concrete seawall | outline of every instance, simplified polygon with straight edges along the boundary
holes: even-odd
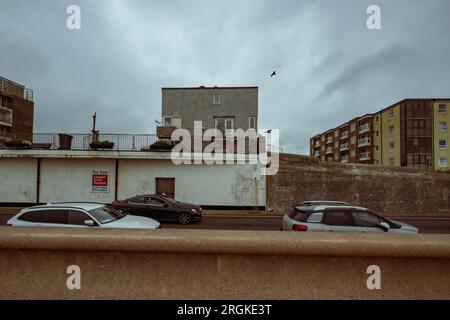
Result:
[[[280,169],[277,175],[267,177],[267,183],[266,208],[283,212],[289,211],[294,204],[306,200],[337,200],[360,204],[384,216],[419,216],[450,217],[450,174],[421,171],[410,168],[355,164],[344,164],[328,162],[320,162],[316,159],[310,157],[285,154],[280,154]]]
[[[146,231],[142,230],[47,229],[31,229],[0,227],[0,299],[76,299],[87,298],[110,299],[358,299],[450,299],[450,235],[336,234],[313,233],[238,231],[169,230]],[[378,265],[381,269],[381,290],[369,290],[365,284],[369,275],[366,271],[369,265]],[[66,286],[68,275],[65,270],[71,265],[78,265],[81,270],[81,290],[69,290]]]

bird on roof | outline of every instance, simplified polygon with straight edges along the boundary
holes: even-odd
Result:
[[[271,73],[271,77],[275,76],[276,75],[276,71],[273,71],[272,75]]]

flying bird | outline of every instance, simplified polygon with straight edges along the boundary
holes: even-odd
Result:
[[[272,75],[271,73],[271,77],[275,76],[276,75],[276,71],[273,71]]]

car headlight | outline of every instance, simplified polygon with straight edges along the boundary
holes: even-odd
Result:
[[[196,209],[191,209],[192,212],[195,213],[197,212]]]

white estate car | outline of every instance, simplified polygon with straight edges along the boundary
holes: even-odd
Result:
[[[23,209],[16,215],[8,220],[7,224],[11,226],[20,227],[90,227],[113,228],[150,229],[155,229],[160,228],[160,223],[150,218],[127,215],[102,204],[96,203],[50,203],[46,205],[36,206]]]
[[[342,203],[338,204],[321,204],[318,201],[315,206],[314,204],[308,206],[302,205],[295,206],[290,213],[283,217],[282,230],[287,231],[311,231],[334,232],[378,232],[401,233],[419,233],[418,229],[410,225],[400,222],[387,219],[379,216],[371,212],[366,208]]]

